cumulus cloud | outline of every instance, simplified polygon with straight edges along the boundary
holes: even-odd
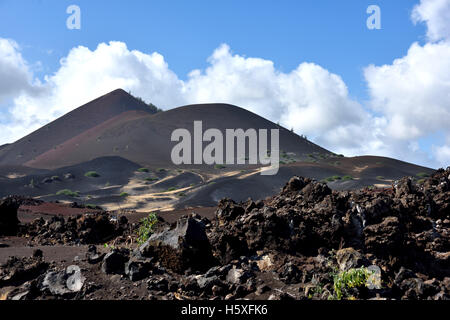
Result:
[[[368,117],[358,103],[349,99],[347,87],[340,77],[313,63],[303,63],[289,73],[283,73],[275,69],[272,61],[259,58],[248,58],[232,53],[229,47],[225,44],[216,49],[209,59],[209,67],[205,70],[193,70],[186,81],[181,81],[169,68],[162,55],[155,53],[148,54],[134,50],[129,50],[124,42],[110,42],[109,44],[101,43],[94,51],[82,46],[72,49],[67,56],[61,60],[61,65],[55,74],[46,77],[40,86],[42,93],[38,95],[20,94],[15,98],[10,113],[14,120],[4,128],[19,138],[24,134],[105,93],[120,87],[153,103],[164,109],[170,108],[185,104],[212,102],[223,102],[242,106],[258,114],[309,136],[317,138],[327,147],[332,148],[338,142],[345,148],[359,149],[352,136],[359,129],[355,123],[359,124]]]
[[[419,4],[414,7],[412,14],[412,18],[415,23],[420,22],[425,22],[427,25],[427,36],[430,41],[438,41],[444,39],[450,39],[450,1],[446,0],[421,0]]]
[[[372,65],[365,69],[365,75],[372,98],[372,103],[374,108],[385,115],[389,119],[387,129],[392,138],[405,139],[415,139],[438,130],[448,130],[450,118],[450,45],[444,42],[420,46],[416,43],[412,45],[405,57],[395,60],[393,64],[376,67]]]
[[[221,45],[209,59],[210,65],[204,72],[197,70],[192,71],[184,87],[184,98],[187,103],[225,102],[241,106],[262,116],[315,139],[327,147],[334,148],[339,144],[340,150],[360,149],[362,141],[351,137],[357,132],[361,136],[361,123],[367,122],[368,116],[359,103],[349,98],[347,87],[340,77],[313,63],[302,63],[294,70],[288,73],[283,73],[275,69],[272,61],[256,58],[246,58],[239,55],[233,55],[228,45]]]
[[[450,0],[422,0],[419,5],[415,6],[412,15],[413,21],[426,21],[429,42],[423,45],[413,43],[404,57],[394,60],[392,64],[380,66],[369,65],[364,71],[365,77],[371,97],[371,107],[376,111],[382,114],[386,120],[386,134],[398,143],[411,146],[418,140],[434,134],[441,134],[447,137],[447,144],[438,147],[434,145],[431,150],[434,160],[427,162],[437,166],[445,166],[450,164],[450,155],[448,151],[450,147],[450,95]],[[417,155],[419,150],[411,150],[413,156]]]
[[[33,88],[32,83],[32,72],[20,53],[18,44],[14,40],[0,38],[0,102],[17,95],[24,91],[29,92]]]

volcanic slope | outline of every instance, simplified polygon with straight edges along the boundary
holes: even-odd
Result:
[[[132,96],[121,89],[117,89],[86,104],[68,113],[17,141],[11,144],[4,145],[0,147],[0,165],[19,165],[28,164],[41,155],[57,148],[75,137],[91,132],[93,128],[100,126],[110,126],[114,119],[123,121],[130,118],[155,113],[157,109]],[[57,165],[61,167],[67,164],[62,161]],[[87,161],[92,159],[89,155],[85,155]],[[47,167],[44,163],[42,167]]]
[[[178,142],[171,142],[171,134],[175,129],[184,128],[190,131],[192,138],[194,121],[201,119],[204,131],[210,128],[220,129],[225,138],[225,130],[230,128],[235,129],[280,129],[280,149],[285,154],[290,154],[294,157],[305,158],[309,154],[313,154],[330,157],[332,153],[286,129],[242,108],[226,104],[203,104],[185,106],[154,114],[147,113],[140,111],[130,111],[120,114],[71,136],[65,136],[64,142],[58,137],[58,143],[47,144],[47,150],[23,163],[27,166],[37,168],[52,169],[76,164],[106,156],[119,156],[139,164],[152,168],[173,166],[171,159],[171,150]],[[214,166],[201,165],[196,167],[203,170],[213,169]],[[9,149],[19,150],[12,145]],[[207,146],[206,142],[202,145]],[[79,116],[83,118],[87,116]]]
[[[118,89],[71,112],[16,142],[0,147],[0,196],[15,194],[33,196],[47,201],[62,200],[100,205],[110,210],[124,208],[142,210],[182,208],[194,206],[211,206],[225,196],[240,201],[251,197],[256,199],[266,197],[278,191],[289,178],[296,175],[322,180],[335,190],[350,190],[366,186],[379,187],[388,187],[397,179],[403,176],[413,176],[418,180],[431,174],[433,170],[393,159],[371,156],[347,158],[333,153],[282,127],[242,108],[226,104],[209,104],[191,105],[160,112],[122,90]],[[280,129],[280,170],[276,176],[260,176],[260,168],[255,165],[193,165],[175,166],[171,159],[171,151],[177,142],[171,142],[171,135],[174,129],[185,128],[193,135],[193,122],[202,120],[203,131],[212,128],[218,129],[225,135],[225,129]],[[94,178],[85,175],[91,171],[95,171],[100,175]],[[68,189],[73,195],[60,194]]]

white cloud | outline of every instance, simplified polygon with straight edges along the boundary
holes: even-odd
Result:
[[[283,73],[275,69],[272,61],[256,58],[247,58],[237,55],[233,55],[227,45],[221,45],[213,54],[209,60],[210,66],[203,72],[199,70],[192,71],[184,88],[185,102],[190,103],[225,102],[244,107],[256,113],[273,121],[278,121],[283,125],[319,140],[327,147],[333,148],[337,142],[344,149],[354,148],[359,149],[361,141],[356,141],[350,135],[360,129],[359,125],[367,120],[367,115],[359,104],[349,98],[347,87],[340,77],[313,63],[302,63],[294,70],[289,73]]]
[[[441,163],[443,167],[449,166],[450,164],[450,145],[443,145],[441,146],[434,146],[432,150],[433,151],[433,155],[439,163]]]
[[[400,144],[412,146],[417,148],[410,148],[410,154],[414,157],[421,153],[417,146],[417,140],[435,134],[439,134],[450,137],[450,0],[422,0],[413,10],[412,17],[414,22],[423,21],[427,23],[427,37],[431,41],[423,45],[413,43],[404,57],[394,60],[392,64],[380,66],[368,66],[364,72],[371,98],[371,107],[382,115],[386,120],[386,134],[397,142],[390,145]],[[431,151],[433,159],[424,160],[427,164],[438,166],[446,166],[450,164],[450,160],[448,156],[449,140],[447,144],[438,147],[434,146]],[[399,155],[397,150],[393,155]]]
[[[31,83],[32,79],[32,75],[27,64],[20,53],[18,44],[14,40],[0,38],[0,102],[19,94],[24,91],[29,91],[32,87]]]
[[[371,66],[365,69],[365,75],[372,98],[372,105],[377,111],[381,112],[389,119],[387,129],[390,136],[399,139],[415,139],[440,130],[449,131],[450,115],[450,44],[443,42],[438,43],[429,43],[422,46],[416,43],[411,46],[406,56],[394,61],[392,65],[386,65],[377,67]]]
[[[415,23],[420,22],[425,22],[427,25],[427,36],[429,40],[434,41],[438,41],[444,39],[450,39],[450,1],[446,0],[421,0],[419,4],[414,7],[412,14],[412,18]]]
[[[61,66],[55,74],[46,77],[40,86],[43,93],[39,95],[21,94],[14,99],[14,107],[9,111],[15,120],[4,128],[11,133],[4,138],[14,135],[18,138],[80,105],[116,88],[123,88],[165,109],[187,104],[210,102],[224,102],[242,106],[273,121],[280,121],[283,125],[294,128],[299,132],[316,138],[330,148],[341,140],[345,147],[358,149],[360,147],[350,135],[359,129],[355,124],[364,121],[366,114],[358,103],[349,99],[347,87],[339,76],[330,73],[321,67],[312,63],[303,63],[290,73],[283,73],[275,69],[272,61],[256,58],[247,58],[237,55],[233,55],[227,45],[223,45],[216,49],[209,59],[210,66],[204,71],[195,70],[190,73],[187,81],[180,80],[169,68],[163,57],[157,53],[146,54],[135,50],[129,50],[123,42],[112,42],[108,44],[102,43],[94,50],[79,46],[71,50],[67,57],[61,60]]]

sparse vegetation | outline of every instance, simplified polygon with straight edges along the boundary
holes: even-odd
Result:
[[[417,173],[416,175],[421,178],[425,178],[429,176],[428,174],[424,172],[419,172],[421,173]]]
[[[155,113],[163,111],[154,105],[155,104],[145,102],[141,97],[135,96],[134,97],[134,98],[145,104],[151,109],[152,113]],[[131,95],[133,94],[129,91],[128,93]]]
[[[384,180],[385,179],[384,176],[377,176],[376,179],[379,180]]]
[[[178,189],[177,187],[170,187],[167,189],[167,193],[168,192],[174,191]]]
[[[362,268],[352,269],[339,273],[334,276],[334,285],[333,287],[334,291],[334,295],[330,298],[340,300],[344,298],[350,298],[351,294],[349,293],[349,289],[354,288],[362,287],[367,285],[367,279],[373,274],[370,270],[364,267],[360,267]]]
[[[62,195],[73,197],[77,197],[79,196],[79,192],[75,191],[75,192],[69,189],[64,189],[59,191],[55,194],[59,196]]]
[[[140,220],[140,225],[138,231],[138,238],[137,240],[139,244],[142,244],[146,242],[154,231],[154,225],[158,222],[156,214],[152,212],[146,217]]]
[[[89,177],[96,178],[101,176],[95,171],[88,171],[90,172],[86,172],[85,175],[87,177]]]
[[[353,177],[349,175],[346,175],[342,177],[342,180],[345,181],[353,180]]]
[[[182,192],[181,192],[177,194],[178,197],[182,197],[186,196],[186,194]]]
[[[331,182],[343,179],[338,175],[335,175],[327,178],[321,181],[327,182]],[[350,180],[353,178],[350,176],[345,176],[347,177],[346,180]]]
[[[122,192],[121,194],[120,192],[120,197],[127,197],[130,195],[126,192]]]
[[[217,169],[222,169],[226,168],[226,166],[221,164],[216,164],[214,167]]]
[[[144,179],[145,181],[149,181],[150,182],[160,180],[158,178],[150,177]]]
[[[144,173],[148,173],[149,171],[149,169],[147,168],[140,168],[139,167],[138,172]]]
[[[158,170],[157,168],[157,172],[162,173],[167,171],[167,170],[163,168],[159,168]]]

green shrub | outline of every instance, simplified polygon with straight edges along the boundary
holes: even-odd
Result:
[[[147,181],[151,181],[149,182],[156,181],[158,180],[158,178],[155,178],[149,177],[144,179]]]
[[[334,175],[332,178],[335,180],[341,180],[341,177],[337,175]]]
[[[140,168],[139,167],[138,172],[143,172],[148,173],[149,171],[149,169],[145,168]]]
[[[55,194],[59,196],[62,195],[73,197],[78,197],[79,195],[79,193],[78,192],[74,192],[69,189],[64,189],[59,191]]]
[[[422,184],[427,180],[423,178],[421,180],[420,178],[417,182],[418,184]]]
[[[162,172],[166,172],[166,169],[162,168],[157,169],[157,172],[162,173]]]
[[[177,190],[177,187],[169,187],[167,190],[167,192],[173,191]]]
[[[377,176],[376,179],[379,180],[384,180],[385,179],[384,176]]]
[[[182,192],[177,194],[178,197],[182,197],[186,196],[186,194]]]
[[[359,268],[355,269],[354,268],[347,271],[341,272],[334,276],[334,284],[333,288],[334,290],[334,294],[333,298],[340,300],[349,296],[348,290],[352,288],[356,288],[366,286],[368,278],[372,275],[372,272],[368,269],[364,267]]]
[[[139,244],[142,244],[146,242],[154,231],[153,229],[158,220],[156,214],[152,212],[146,217],[140,220],[140,225],[138,231],[138,238],[137,240]]]
[[[85,175],[87,177],[89,177],[96,178],[101,176],[95,171],[88,171],[90,172],[86,172]]]
[[[430,176],[428,174],[424,172],[419,172],[421,173],[417,173],[417,176],[421,178],[424,178]]]
[[[222,169],[226,168],[226,166],[221,164],[216,164],[214,167],[217,169]]]
[[[121,194],[120,192],[120,197],[127,197],[130,195],[126,192],[122,192]]]
[[[353,177],[349,175],[346,175],[342,177],[342,180],[345,181],[353,180]]]

